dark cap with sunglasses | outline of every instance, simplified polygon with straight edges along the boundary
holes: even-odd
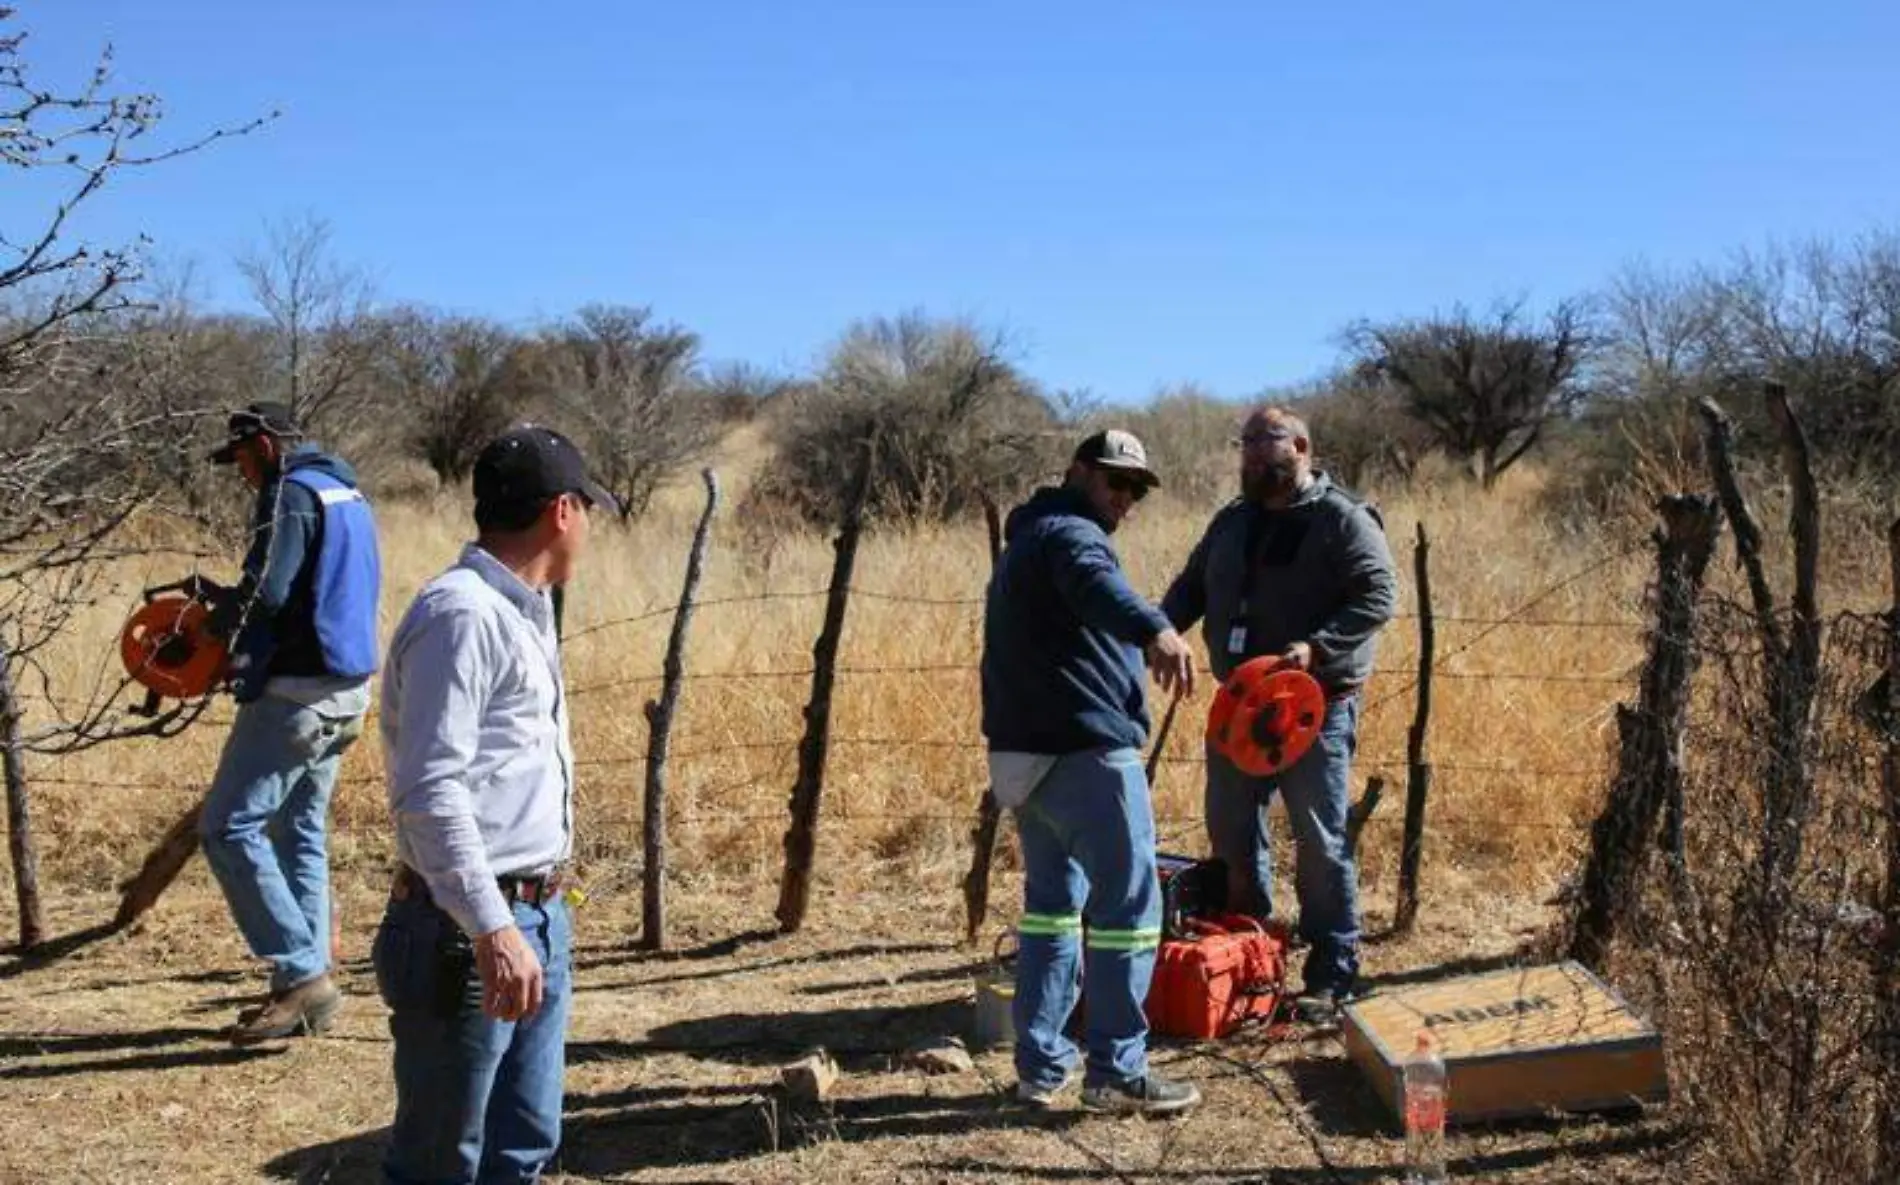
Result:
[[[1160,479],[1149,466],[1144,445],[1132,434],[1120,429],[1108,429],[1094,434],[1083,440],[1076,450],[1074,460],[1097,469],[1124,472],[1138,484],[1134,488],[1139,493],[1160,485]]]

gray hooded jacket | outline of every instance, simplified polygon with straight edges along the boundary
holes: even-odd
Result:
[[[1218,512],[1164,597],[1161,608],[1176,628],[1184,631],[1201,620],[1213,672],[1222,679],[1248,657],[1281,653],[1297,641],[1313,647],[1313,673],[1331,697],[1358,689],[1373,671],[1376,635],[1395,612],[1397,588],[1391,555],[1377,512],[1317,471],[1311,485],[1287,508],[1268,510],[1238,498]]]

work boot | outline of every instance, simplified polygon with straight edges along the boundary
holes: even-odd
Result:
[[[260,1010],[246,1010],[227,1035],[234,1045],[246,1045],[307,1034],[313,1035],[326,1032],[341,1002],[341,994],[327,973],[280,992],[273,992],[268,1002]]]
[[[1078,1077],[1077,1071],[1072,1066],[1057,1083],[1044,1086],[1033,1086],[1019,1080],[1015,1090],[1015,1099],[1020,1105],[1037,1110],[1047,1110],[1054,1106],[1059,1095],[1065,1091]]]
[[[1184,1113],[1200,1103],[1202,1094],[1192,1084],[1170,1080],[1151,1072],[1143,1078],[1121,1083],[1107,1083],[1085,1086],[1081,1100],[1083,1108],[1090,1111],[1117,1114],[1160,1116]]]
[[[1301,1023],[1325,1028],[1337,1023],[1343,1001],[1329,989],[1303,991],[1291,1001],[1292,1018]]]
[[[1304,1024],[1325,1027],[1337,1024],[1344,1007],[1359,996],[1355,985],[1337,986],[1322,982],[1310,981],[1291,1001],[1290,1011],[1293,1019]]]

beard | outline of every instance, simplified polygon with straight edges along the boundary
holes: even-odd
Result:
[[[1268,497],[1287,494],[1296,488],[1299,476],[1299,458],[1294,456],[1274,459],[1243,467],[1241,478],[1243,496],[1248,500],[1258,502]]]

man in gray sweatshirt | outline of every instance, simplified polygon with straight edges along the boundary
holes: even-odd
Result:
[[[1305,1013],[1327,1010],[1351,995],[1358,972],[1359,923],[1356,870],[1346,844],[1346,821],[1362,689],[1373,668],[1376,635],[1395,612],[1396,580],[1384,530],[1374,510],[1313,468],[1311,438],[1302,418],[1285,408],[1267,407],[1250,414],[1240,436],[1242,495],[1218,512],[1164,597],[1161,609],[1179,631],[1201,621],[1211,669],[1223,681],[1245,659],[1274,654],[1317,678],[1328,698],[1321,734],[1300,760],[1273,777],[1250,777],[1209,746],[1205,795],[1207,825],[1214,853],[1228,864],[1232,907],[1264,918],[1272,914],[1272,867],[1266,811],[1275,793],[1283,794],[1296,843],[1295,883],[1301,936],[1310,944],[1300,1001]]]

